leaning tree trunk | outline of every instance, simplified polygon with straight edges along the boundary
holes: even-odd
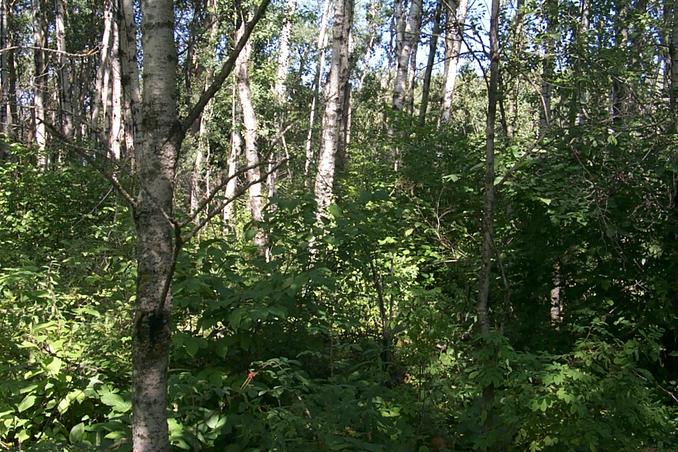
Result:
[[[315,183],[316,219],[318,223],[322,224],[325,213],[333,198],[333,189],[335,173],[335,163],[339,138],[339,125],[343,112],[345,83],[347,79],[349,60],[349,34],[352,22],[353,6],[353,0],[335,0],[334,22],[333,26],[331,66],[327,88],[325,109],[323,117],[321,145],[319,153],[318,166]]]
[[[465,21],[468,7],[468,0],[460,0],[456,6],[456,9],[448,6],[448,13],[445,37],[445,54],[446,62],[444,78],[443,97],[441,108],[440,124],[446,124],[450,121],[452,104],[455,85],[456,85],[457,69],[463,37]]]

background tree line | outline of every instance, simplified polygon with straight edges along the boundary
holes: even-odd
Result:
[[[678,4],[672,0],[552,0],[476,3],[459,0],[330,1],[158,0],[0,0],[0,213],[0,447],[21,449],[208,450],[671,450],[677,447],[678,297],[678,187],[676,141],[678,122]]]

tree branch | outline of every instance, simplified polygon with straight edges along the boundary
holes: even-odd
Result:
[[[230,54],[228,58],[223,64],[210,85],[202,94],[198,101],[194,105],[184,119],[180,121],[179,132],[185,134],[202,113],[207,104],[221,87],[232,71],[235,65],[237,58],[247,42],[255,26],[264,15],[267,8],[271,0],[263,0],[251,21],[247,23],[243,34]]]
[[[285,159],[279,162],[272,168],[255,180],[254,181],[250,181],[238,189],[231,198],[223,200],[219,206],[209,211],[205,217],[184,237],[182,239],[182,243],[186,243],[196,235],[207,223],[224,209],[228,205],[242,195],[253,185],[265,181],[268,175],[275,171],[288,161]]]
[[[137,205],[134,199],[121,184],[114,173],[110,173],[97,163],[86,151],[92,151],[96,152],[98,156],[103,158],[108,162],[115,166],[119,166],[117,164],[94,149],[80,146],[75,144],[52,125],[44,121],[45,126],[49,129],[53,135],[84,159],[99,173],[109,181],[116,190],[132,209],[136,209]]]

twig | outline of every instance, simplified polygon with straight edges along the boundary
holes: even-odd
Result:
[[[225,200],[217,207],[209,211],[207,215],[196,225],[193,228],[186,236],[182,237],[182,243],[185,243],[192,239],[205,225],[228,205],[247,191],[251,186],[264,181],[268,175],[275,171],[288,160],[282,160],[272,168],[257,179],[249,182],[236,191],[233,196]]]
[[[116,190],[134,211],[137,207],[136,201],[125,189],[117,179],[116,175],[108,172],[104,168],[97,164],[93,158],[84,151],[92,149],[79,146],[75,144],[69,139],[62,134],[52,125],[46,122],[43,123],[51,130],[52,134],[83,158],[98,172],[110,182]],[[104,158],[109,162],[117,166],[117,164],[113,163],[109,158]]]

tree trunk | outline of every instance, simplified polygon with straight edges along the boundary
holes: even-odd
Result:
[[[414,111],[414,97],[416,85],[417,71],[417,57],[419,45],[419,35],[421,30],[423,13],[422,13],[421,9],[418,15],[416,28],[417,32],[417,38],[413,40],[410,58],[409,79],[408,88],[406,98],[406,106],[407,112],[411,115]]]
[[[260,162],[256,143],[258,130],[257,120],[253,104],[249,81],[248,65],[251,52],[251,46],[248,42],[243,49],[236,64],[236,73],[239,98],[243,116],[245,151],[247,166],[251,168],[246,172],[248,183],[252,184],[248,188],[250,212],[257,231],[254,238],[254,242],[261,252],[265,253],[267,242],[267,238],[264,232],[257,224],[264,222],[263,207],[264,201],[261,178]],[[244,30],[244,23],[238,32],[236,40],[240,39]]]
[[[108,147],[111,158],[118,160],[122,158],[121,147],[122,111],[122,83],[121,78],[122,74],[119,50],[120,41],[118,13],[116,12],[114,19],[112,20],[111,31],[110,79],[111,83],[111,111],[110,115],[111,119],[108,137]]]
[[[169,451],[167,416],[167,372],[170,342],[170,323],[172,263],[175,249],[173,225],[170,221],[173,214],[173,198],[176,158],[182,136],[174,140],[177,117],[176,80],[177,56],[174,38],[174,19],[173,2],[169,0],[142,0],[142,43],[144,54],[143,81],[143,123],[144,143],[137,155],[137,164],[141,186],[138,194],[135,215],[138,272],[133,344],[134,409],[132,431],[133,447],[134,451]]]
[[[279,103],[284,103],[286,94],[286,82],[289,69],[289,62],[290,50],[289,43],[292,29],[294,12],[295,14],[297,0],[288,0],[284,10],[284,15],[283,26],[279,38],[279,50],[277,62],[277,67],[274,88],[274,92]]]
[[[196,153],[191,177],[190,198],[190,208],[191,214],[195,213],[201,199],[203,191],[201,186],[205,185],[204,193],[209,191],[207,187],[208,183],[210,170],[209,161],[205,158],[209,153],[209,141],[207,133],[207,126],[212,116],[213,104],[211,100],[206,106],[199,120]],[[208,11],[207,16],[207,22],[210,23],[208,45],[209,50],[217,45],[217,41],[219,29],[218,13],[216,0],[210,0],[207,6]],[[214,73],[211,64],[208,64],[208,68],[205,72],[203,91],[209,86],[212,81]],[[195,49],[196,54],[195,59],[197,63],[197,53],[198,49]],[[188,70],[187,73],[193,72]]]
[[[325,108],[322,126],[322,134],[315,185],[316,217],[317,222],[321,225],[327,208],[332,201],[335,172],[335,162],[339,140],[339,132],[340,119],[343,115],[344,93],[349,67],[349,35],[352,23],[353,9],[353,0],[335,0],[334,20],[332,38],[332,52],[330,73],[327,87]]]
[[[678,6],[674,1],[671,11],[671,22],[669,46],[670,70],[670,93],[669,97],[670,101],[670,109],[673,115],[674,125],[674,130],[678,130]]]
[[[289,68],[289,60],[290,52],[289,43],[291,35],[294,14],[296,7],[296,0],[288,0],[284,13],[283,27],[279,38],[280,42],[275,81],[273,89],[278,108],[284,111],[287,101],[287,91],[286,84]],[[268,199],[270,200],[275,196],[276,188],[277,173],[275,169],[276,161],[276,152],[273,150],[269,157],[267,182],[268,192]],[[283,113],[282,111],[278,111],[275,118],[276,124],[276,140],[274,149],[278,149],[285,143]]]
[[[581,76],[576,75],[581,72],[582,66],[582,61],[584,61],[587,47],[586,40],[586,33],[589,27],[589,0],[581,0],[580,7],[580,16],[574,33],[577,52],[574,52],[574,57],[572,70],[575,75],[574,87],[572,90],[568,114],[568,125],[572,127],[583,122],[583,113],[581,107],[582,99],[585,95]]]
[[[552,287],[550,291],[550,324],[554,329],[559,330],[560,324],[562,322],[563,308],[563,303],[561,287],[561,280],[560,263],[556,262],[553,266],[552,277]]]
[[[398,50],[396,57],[396,73],[394,83],[392,103],[392,108],[396,111],[402,111],[409,80],[408,75],[409,66],[415,43],[419,38],[419,29],[422,0],[412,0],[402,36],[402,41],[396,46]]]
[[[99,120],[100,116],[107,117],[107,105],[109,97],[108,93],[110,73],[110,52],[113,18],[113,7],[112,0],[106,0],[104,4],[104,29],[102,35],[99,62],[96,75],[95,84],[95,98],[92,109],[90,130],[93,134],[92,138],[101,140],[108,126],[101,128],[99,124]]]
[[[135,150],[141,147],[141,137],[139,133],[140,121],[140,109],[141,101],[137,58],[136,29],[133,0],[120,0],[120,51],[122,88],[124,104],[124,131],[126,155],[134,160]]]
[[[10,90],[10,72],[9,68],[10,62],[10,53],[13,52],[10,27],[9,23],[11,15],[11,11],[7,4],[6,0],[0,0],[0,49],[2,49],[0,56],[0,83],[1,87],[0,112],[0,133],[11,135],[12,117],[10,109],[10,104],[16,100],[11,97]],[[0,155],[0,159],[5,157]],[[0,151],[1,155],[5,153]]]
[[[33,117],[33,138],[39,152],[38,161],[38,165],[43,169],[47,168],[49,160],[45,152],[46,142],[45,110],[47,78],[47,67],[45,59],[46,37],[45,33],[46,23],[43,16],[43,6],[40,0],[32,0],[32,13],[34,66],[33,89],[34,100]]]
[[[446,124],[450,121],[453,97],[457,74],[457,69],[463,37],[465,21],[468,7],[468,0],[460,0],[457,4],[456,9],[448,6],[446,30],[445,35],[445,53],[446,63],[444,77],[443,98],[441,108],[440,125]]]
[[[495,177],[494,160],[494,147],[497,107],[499,68],[498,30],[499,22],[499,0],[493,0],[492,5],[490,23],[490,77],[488,89],[488,104],[486,128],[486,168],[484,188],[485,189],[482,228],[482,243],[481,266],[479,277],[479,296],[477,306],[478,321],[483,334],[489,333],[491,326],[488,305],[492,263],[495,196],[494,181]]]
[[[430,39],[428,58],[423,80],[421,105],[419,111],[419,125],[424,127],[426,120],[426,116],[428,108],[432,72],[437,52],[438,36],[440,32],[440,24],[443,0],[439,0],[436,7],[432,31],[432,35]]]
[[[55,30],[56,34],[58,75],[59,93],[59,111],[61,130],[62,134],[69,139],[73,137],[72,93],[71,90],[71,67],[70,63],[64,55],[67,50],[66,39],[66,33],[67,13],[65,0],[56,0]]]
[[[327,26],[329,21],[330,9],[332,2],[331,0],[324,0],[324,4],[323,11],[320,22],[317,44],[317,48],[319,55],[315,73],[313,91],[309,120],[309,127],[305,144],[305,166],[304,170],[305,180],[308,188],[310,188],[312,183],[311,174],[311,167],[314,160],[314,156],[312,142],[313,129],[315,124],[315,118],[322,79],[322,75],[325,63],[325,50],[327,35]]]
[[[229,151],[227,162],[227,177],[230,178],[226,186],[225,193],[226,199],[232,199],[236,192],[238,182],[238,178],[234,176],[236,172],[239,158],[242,152],[242,138],[238,126],[238,113],[236,97],[237,97],[237,85],[235,82],[233,86],[232,101],[231,124],[231,147]],[[235,204],[230,202],[224,209],[223,216],[225,225],[232,228],[235,226],[234,222]]]

